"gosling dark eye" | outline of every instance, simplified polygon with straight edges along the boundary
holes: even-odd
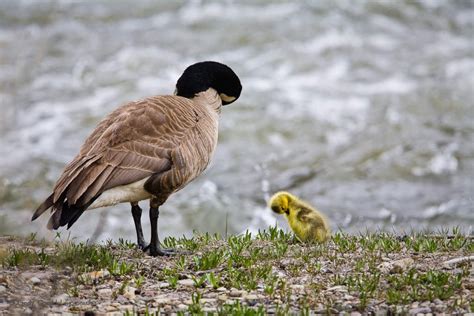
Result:
[[[285,210],[285,214],[289,215],[290,211],[291,210],[287,209]]]
[[[276,206],[273,206],[271,207],[272,211],[276,213],[280,213],[281,211],[280,212],[280,207],[275,205]]]

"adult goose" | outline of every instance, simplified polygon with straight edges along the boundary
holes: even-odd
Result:
[[[216,62],[206,61],[190,65],[177,81],[175,95],[155,96],[126,104],[116,109],[100,122],[82,146],[77,156],[68,164],[56,183],[52,193],[38,208],[31,217],[33,221],[51,207],[52,214],[48,224],[48,229],[55,229],[67,225],[68,230],[86,210],[113,205],[124,202],[130,203],[137,236],[137,245],[144,250],[148,250],[152,256],[171,254],[171,251],[161,248],[158,236],[158,224],[159,208],[171,194],[181,189],[203,172],[208,165],[216,147],[218,135],[218,122],[221,106],[232,103],[239,98],[242,87],[238,77],[229,66]],[[151,240],[149,245],[145,246],[141,223],[141,209],[137,202],[150,199]]]

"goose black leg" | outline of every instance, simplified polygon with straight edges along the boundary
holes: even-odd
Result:
[[[139,206],[137,202],[133,202],[135,203],[131,203],[132,208],[131,210],[134,221],[137,237],[137,244],[139,248],[143,250],[146,247],[143,234],[141,223],[141,218],[142,210]]]
[[[149,248],[151,256],[163,256],[176,254],[173,250],[167,249],[162,249],[160,243],[158,235],[158,228],[159,208],[160,204],[157,199],[153,198],[150,201],[150,209],[149,214],[151,226],[151,236],[150,245],[145,248]]]

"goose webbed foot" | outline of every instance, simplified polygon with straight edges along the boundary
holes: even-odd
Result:
[[[143,248],[141,249],[145,252],[148,252],[150,255],[155,257],[158,256],[171,256],[175,255],[179,253],[176,249],[168,248],[163,248],[160,246],[153,246],[150,242],[150,244],[146,246]]]
[[[150,246],[145,244],[147,243],[145,243],[144,240],[140,241],[138,241],[137,244],[137,248],[140,250],[144,251]]]

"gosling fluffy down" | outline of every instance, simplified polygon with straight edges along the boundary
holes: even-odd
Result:
[[[330,236],[330,230],[327,218],[321,213],[307,203],[299,199],[295,196],[287,192],[282,191],[273,195],[269,202],[269,206],[273,212],[280,214],[284,214],[290,227],[300,241],[307,242],[313,242],[324,243]]]

